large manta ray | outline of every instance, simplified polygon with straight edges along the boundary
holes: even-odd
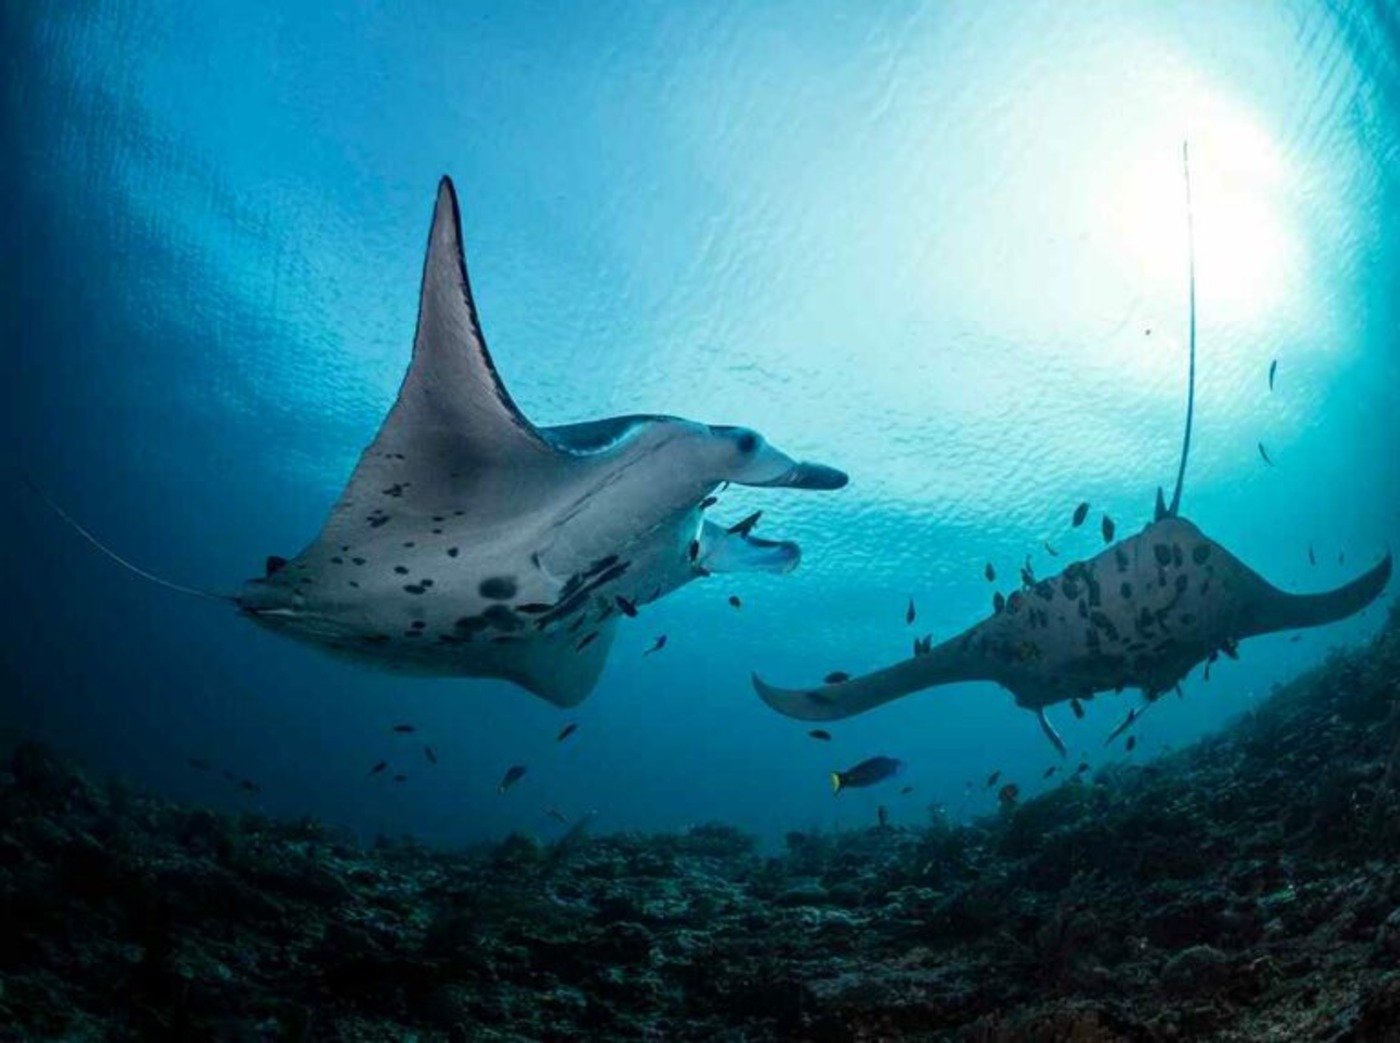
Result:
[[[827,721],[846,718],[923,689],[957,682],[994,681],[1010,691],[1019,705],[1035,712],[1045,733],[1063,756],[1064,744],[1044,714],[1045,706],[1130,687],[1140,689],[1150,702],[1176,686],[1198,663],[1234,653],[1239,640],[1258,635],[1325,624],[1359,612],[1380,594],[1392,573],[1391,555],[1347,585],[1326,593],[1296,596],[1277,589],[1178,513],[1193,417],[1196,358],[1194,263],[1192,258],[1190,286],[1190,367],[1186,424],[1175,490],[1169,507],[1158,489],[1155,520],[1144,530],[1061,572],[996,600],[994,614],[954,638],[893,666],[856,678],[811,689],[787,690],[773,687],[755,675],[752,681],[761,698],[780,713],[804,721]]]
[[[796,544],[752,538],[755,515],[727,529],[701,517],[722,483],[815,490],[840,489],[848,478],[830,466],[793,461],[752,430],[663,416],[625,416],[565,426],[537,427],[516,407],[495,369],[480,329],[466,271],[457,201],[449,178],[440,183],[427,249],[412,358],[398,397],[316,540],[293,559],[269,558],[265,573],[230,598],[246,617],[273,630],[373,665],[427,674],[505,678],[561,707],[576,704],[594,688],[619,618],[709,572],[790,571],[801,556]],[[64,514],[79,531],[120,563],[145,577],[189,593],[202,593],[154,577],[111,552]]]

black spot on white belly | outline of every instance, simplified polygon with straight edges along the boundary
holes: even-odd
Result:
[[[490,624],[483,616],[474,616],[470,617],[464,616],[456,620],[454,625],[457,630],[468,637],[488,628]]]
[[[482,597],[492,600],[501,601],[514,597],[517,592],[517,584],[514,578],[509,576],[494,576],[482,580],[478,589]]]

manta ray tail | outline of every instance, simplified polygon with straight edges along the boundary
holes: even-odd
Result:
[[[1263,592],[1249,627],[1250,635],[1318,626],[1339,620],[1360,611],[1377,598],[1386,586],[1392,571],[1392,556],[1388,553],[1380,563],[1347,584],[1328,592],[1309,595],[1290,594],[1270,586]]]
[[[922,654],[877,671],[839,683],[823,685],[812,689],[781,689],[768,684],[755,674],[752,679],[756,691],[767,705],[788,717],[808,721],[831,721],[857,715],[887,702],[929,687],[963,681],[986,679],[985,666],[979,670],[960,647],[961,639],[955,638]]]
[[[68,526],[108,558],[126,570],[156,585],[187,595],[218,601],[233,601],[230,596],[177,584],[147,571],[134,564],[107,546],[77,521],[30,478],[26,475],[24,481],[31,491]]]
[[[1178,472],[1171,502],[1165,513],[1173,518],[1178,514],[1190,445],[1194,408],[1194,393],[1196,366],[1196,310],[1193,215],[1192,210],[1188,142],[1183,142],[1182,155],[1185,190],[1188,240],[1188,302],[1189,324],[1189,360],[1187,412]],[[1158,519],[1162,516],[1161,494],[1159,490],[1158,501]]]

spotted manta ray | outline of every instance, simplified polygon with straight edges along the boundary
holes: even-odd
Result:
[[[755,516],[727,529],[701,516],[721,483],[828,491],[846,485],[846,475],[826,465],[797,462],[745,427],[714,426],[669,416],[633,415],[556,427],[538,427],[522,414],[501,381],[483,338],[468,281],[455,191],[446,177],[440,184],[429,237],[412,358],[397,399],[315,541],[293,559],[269,558],[265,572],[228,597],[246,617],[272,630],[372,665],[427,674],[504,678],[559,706],[574,705],[590,693],[601,671],[621,613],[635,610],[710,572],[791,571],[801,556],[797,545],[752,537]],[[136,568],[99,543],[101,550],[145,577],[189,593],[199,593]]]
[[[1380,595],[1392,572],[1391,555],[1348,584],[1324,594],[1294,595],[1278,590],[1179,513],[1193,417],[1196,356],[1194,257],[1190,264],[1190,361],[1186,423],[1174,494],[1168,506],[1159,488],[1154,521],[1138,534],[1112,545],[1090,560],[1073,563],[1057,576],[1027,584],[1006,598],[997,597],[995,614],[925,653],[865,676],[809,689],[787,690],[769,685],[756,675],[752,680],[762,700],[782,714],[805,721],[826,721],[850,717],[922,689],[958,682],[993,681],[1009,690],[1019,705],[1034,712],[1051,743],[1064,755],[1065,745],[1045,715],[1045,707],[1064,701],[1090,698],[1096,693],[1138,687],[1149,701],[1174,688],[1196,666],[1223,653],[1233,656],[1238,642],[1251,636],[1326,624],[1360,611]]]

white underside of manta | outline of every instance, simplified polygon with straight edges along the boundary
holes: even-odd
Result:
[[[434,675],[505,678],[562,707],[579,702],[595,687],[620,617],[712,571],[790,571],[800,559],[797,545],[754,539],[747,524],[730,531],[702,518],[705,499],[724,482],[808,489],[839,489],[847,477],[831,467],[793,461],[750,430],[659,416],[628,416],[559,427],[535,427],[516,407],[496,372],[478,323],[466,271],[455,192],[446,177],[440,184],[425,263],[412,360],[394,405],[316,540],[290,562],[271,558],[266,576],[248,582],[235,600],[245,614],[272,629],[374,665]]]

